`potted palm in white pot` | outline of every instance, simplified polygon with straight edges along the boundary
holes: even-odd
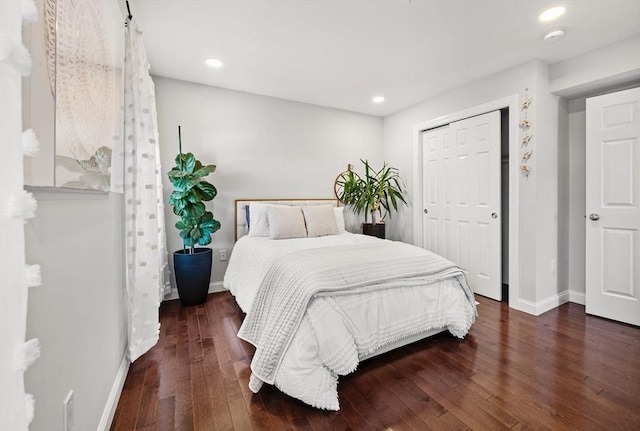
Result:
[[[385,239],[385,218],[393,212],[398,210],[399,203],[407,204],[404,197],[405,189],[397,168],[390,166],[385,162],[380,170],[373,169],[367,160],[360,160],[364,165],[364,176],[360,177],[349,169],[348,174],[342,177],[342,195],[338,197],[344,204],[350,206],[355,214],[359,216],[363,211],[366,219],[362,225],[363,233]],[[369,224],[369,214],[372,218]]]
[[[216,188],[208,182],[204,178],[215,171],[216,165],[204,165],[191,153],[182,154],[181,130],[179,125],[178,129],[179,139],[179,152],[175,160],[176,166],[167,173],[174,189],[169,198],[169,203],[173,208],[173,212],[181,218],[175,225],[179,232],[183,242],[183,249],[174,252],[174,268],[178,292],[180,300],[184,305],[195,305],[205,302],[208,292],[211,275],[212,261],[212,252],[210,248],[203,247],[211,243],[211,235],[221,228],[221,223],[213,218],[213,213],[206,209],[204,202],[213,200],[217,194]]]

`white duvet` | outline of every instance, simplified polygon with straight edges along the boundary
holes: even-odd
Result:
[[[476,316],[475,304],[464,279],[459,272],[446,271],[450,274],[445,279],[433,282],[433,277],[415,275],[384,282],[372,290],[343,291],[339,294],[317,295],[312,298],[299,322],[295,322],[293,334],[287,342],[281,357],[273,360],[273,378],[265,378],[259,364],[252,363],[251,389],[256,393],[264,381],[274,384],[282,391],[315,407],[338,410],[337,377],[354,371],[360,359],[366,357],[392,343],[434,330],[447,329],[454,335],[461,338],[467,333]],[[262,307],[265,295],[263,283],[277,262],[305,253],[297,251],[320,248],[335,252],[351,246],[367,249],[369,244],[383,244],[391,249],[418,255],[427,251],[362,235],[345,234],[327,237],[283,240],[271,240],[267,238],[242,237],[235,245],[224,280],[225,287],[229,289],[244,312],[248,314],[245,323],[252,320],[255,296],[263,298],[255,307]],[[249,337],[259,350],[263,346]],[[307,260],[317,252],[307,253]],[[365,265],[362,276],[368,276]],[[264,337],[270,342],[270,333]]]

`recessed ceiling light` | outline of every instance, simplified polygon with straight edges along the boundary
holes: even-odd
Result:
[[[544,37],[544,40],[548,42],[552,42],[557,40],[561,38],[565,35],[565,30],[561,28],[560,28],[549,31]]]
[[[545,22],[551,21],[556,19],[563,15],[565,12],[566,8],[562,6],[558,6],[546,10],[539,16],[539,20]]]
[[[380,95],[373,97],[372,100],[375,103],[380,104],[378,103],[383,103],[385,101],[385,97],[381,95]]]
[[[215,68],[220,68],[223,66],[223,62],[221,60],[213,58],[210,58],[205,61],[205,63],[209,66]]]

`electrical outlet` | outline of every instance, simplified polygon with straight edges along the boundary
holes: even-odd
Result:
[[[70,390],[67,396],[64,401],[63,406],[63,431],[73,431],[74,411],[74,403],[73,390]]]
[[[226,249],[222,249],[219,251],[220,261],[226,261],[227,259],[227,251]]]
[[[557,264],[555,259],[552,259],[551,262],[551,272],[554,273],[556,272],[557,268]]]

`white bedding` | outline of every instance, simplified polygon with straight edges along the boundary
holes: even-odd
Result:
[[[264,381],[275,384],[282,391],[315,407],[338,410],[337,377],[354,371],[360,359],[394,342],[436,329],[446,328],[456,336],[462,338],[468,331],[476,316],[475,303],[460,272],[446,269],[447,278],[436,282],[424,274],[384,281],[371,291],[341,291],[339,295],[314,295],[300,321],[295,323],[292,337],[288,339],[281,358],[273,358],[274,366],[272,375],[266,376],[260,364],[252,364],[251,390],[258,391]],[[251,314],[256,296],[266,298],[259,292],[265,278],[278,261],[285,261],[298,255],[313,256],[316,252],[296,252],[316,248],[335,247],[326,250],[335,253],[349,247],[367,249],[369,244],[383,244],[400,253],[432,254],[424,250],[363,235],[344,234],[324,237],[273,241],[267,238],[243,237],[235,245],[223,283],[232,292],[250,322],[256,313]],[[368,277],[366,270],[357,277]],[[255,334],[249,339],[258,344]],[[265,340],[272,341],[268,332]]]

